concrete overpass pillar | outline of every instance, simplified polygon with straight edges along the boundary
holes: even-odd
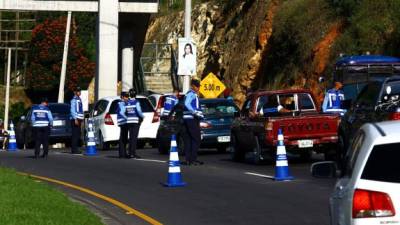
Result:
[[[96,89],[95,98],[98,99],[108,96],[114,96],[118,95],[117,91],[118,71],[118,40],[119,8],[118,10],[119,0],[98,0],[98,7],[99,11],[98,20],[98,32],[97,55]]]
[[[121,77],[122,83],[122,91],[127,91],[132,88],[133,88],[134,65],[134,51],[133,47],[122,48],[122,79]]]

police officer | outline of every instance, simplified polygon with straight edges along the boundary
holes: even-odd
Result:
[[[45,158],[48,154],[49,139],[50,131],[50,127],[52,126],[53,120],[52,114],[48,107],[48,102],[46,98],[43,98],[40,105],[33,106],[32,108],[31,121],[32,121],[33,131],[35,135],[35,153],[34,157],[38,159],[40,152],[40,146],[43,145],[43,153],[41,157]]]
[[[139,101],[136,98],[136,91],[130,88],[129,93],[129,97],[130,97],[125,106],[126,108],[126,113],[127,121],[126,123],[129,134],[129,153],[127,157],[130,158],[141,158],[136,153],[137,139],[139,132],[140,125],[143,120],[144,116],[142,112],[141,106]]]
[[[126,107],[125,107],[129,99],[129,95],[125,92],[121,92],[121,100],[123,100],[118,103],[117,115],[117,119],[118,125],[120,128],[119,148],[119,158],[126,158],[127,156],[126,151],[126,147],[128,135],[128,128],[126,123],[127,121],[126,111]]]
[[[76,87],[74,91],[74,96],[71,101],[70,104],[71,122],[72,132],[71,149],[71,153],[73,154],[77,154],[81,153],[78,149],[78,145],[80,140],[81,134],[81,125],[84,118],[82,101],[80,97],[81,93],[81,91],[80,87]]]
[[[197,80],[191,80],[191,90],[189,90],[185,96],[184,103],[184,113],[183,118],[186,132],[184,132],[184,146],[186,162],[181,163],[187,165],[194,165],[203,164],[203,162],[197,160],[197,152],[200,146],[201,138],[200,124],[200,120],[204,118],[201,107],[199,103],[199,99],[198,94],[200,86],[200,82]]]
[[[343,85],[341,82],[337,81],[334,84],[334,88],[330,89],[326,92],[322,107],[323,112],[330,113],[337,113],[343,116],[346,111],[345,109],[342,109],[342,102],[346,99],[342,90]]]
[[[172,95],[166,96],[163,108],[164,108],[161,116],[163,117],[161,118],[168,118],[173,112],[175,107],[178,103],[179,101],[178,96],[179,98],[179,89],[177,89],[175,88]]]

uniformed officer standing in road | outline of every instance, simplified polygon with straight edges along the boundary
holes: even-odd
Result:
[[[129,97],[130,97],[125,107],[126,107],[127,127],[129,134],[129,153],[127,157],[130,158],[141,158],[136,153],[137,140],[139,132],[140,125],[144,118],[141,107],[140,103],[136,98],[136,91],[130,88],[129,93]]]
[[[127,156],[126,151],[126,147],[128,135],[127,119],[126,112],[126,105],[129,99],[129,97],[128,93],[122,91],[121,96],[121,100],[123,100],[118,103],[117,118],[118,125],[120,128],[119,148],[119,158],[126,158]]]
[[[337,113],[343,116],[346,111],[345,109],[342,109],[342,103],[345,99],[344,92],[340,89],[342,89],[343,85],[341,82],[337,81],[334,84],[334,88],[328,90],[325,96],[322,107],[323,111],[323,112],[330,113]]]
[[[183,116],[185,128],[184,141],[184,146],[186,162],[181,163],[183,164],[190,165],[194,165],[203,164],[203,162],[197,160],[197,152],[200,146],[201,138],[200,124],[200,120],[204,118],[201,107],[199,103],[199,99],[198,94],[200,87],[200,82],[197,80],[191,80],[191,90],[189,90],[185,96],[184,103],[184,114]]]
[[[73,154],[77,154],[81,153],[78,149],[78,147],[81,135],[81,125],[83,121],[84,118],[82,101],[80,97],[81,93],[81,91],[80,87],[76,87],[74,91],[74,96],[71,101],[70,104],[71,122],[72,132],[71,149],[71,153]]]
[[[40,152],[40,148],[42,144],[43,146],[43,153],[41,157],[45,158],[48,154],[50,127],[52,126],[53,120],[52,114],[48,107],[48,102],[46,98],[43,98],[40,105],[33,106],[32,109],[31,119],[33,128],[33,130],[35,137],[35,153],[34,157],[38,159]]]
[[[169,95],[165,97],[165,100],[163,108],[164,108],[162,114],[162,118],[168,118],[173,112],[175,107],[178,103],[179,101],[178,96],[179,98],[179,89],[177,89],[175,88],[172,95]]]

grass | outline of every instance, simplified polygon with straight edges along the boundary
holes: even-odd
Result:
[[[0,168],[0,220],[2,225],[85,225],[98,225],[102,224],[100,219],[89,211],[86,207],[77,203],[70,201],[67,196],[49,185],[36,181],[28,177],[16,174],[13,170]]]

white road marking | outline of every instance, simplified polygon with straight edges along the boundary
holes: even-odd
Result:
[[[150,159],[135,159],[133,160],[141,161],[156,162],[163,163],[167,163],[167,161],[160,160]]]
[[[274,176],[271,176],[262,174],[249,172],[246,172],[243,174],[250,175],[261,177],[272,179],[274,179]]]

